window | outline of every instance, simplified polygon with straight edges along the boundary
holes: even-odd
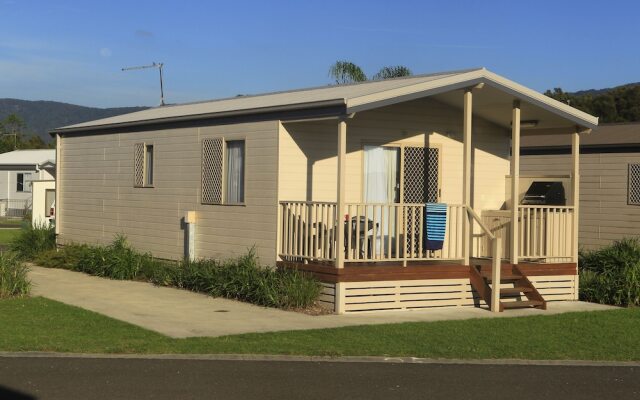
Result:
[[[18,173],[17,176],[17,186],[16,191],[19,192],[23,192],[24,190],[24,174],[22,173]]]
[[[629,164],[628,169],[628,205],[640,205],[640,164]]]
[[[154,149],[153,145],[146,145],[145,148],[145,186],[153,186],[153,163]]]
[[[154,181],[153,172],[154,174],[154,147],[152,144],[138,143],[134,145],[134,187],[153,187]]]
[[[244,185],[245,141],[230,141],[226,143],[226,154],[225,158],[226,172],[225,177],[226,181],[225,190],[225,204],[239,204],[244,203]]]
[[[31,192],[31,174],[29,173],[17,173],[16,176],[16,192]]]
[[[45,192],[45,216],[48,217],[52,217],[52,211],[56,212],[53,210],[55,202],[55,189],[46,189]]]
[[[209,138],[202,141],[202,165],[201,182],[202,204],[244,204],[245,159],[245,143],[243,140],[239,141],[229,141],[225,142],[222,138]]]

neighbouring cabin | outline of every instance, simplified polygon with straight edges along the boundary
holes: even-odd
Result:
[[[580,217],[579,242],[581,247],[587,250],[597,249],[626,237],[640,237],[640,122],[630,123],[602,124],[597,131],[583,137],[580,148]],[[544,174],[569,174],[572,167],[570,138],[565,135],[556,135],[552,137],[535,136],[523,138],[522,149],[522,172],[527,175]]]
[[[23,218],[32,210],[32,183],[38,181],[53,180],[56,173],[55,149],[31,149],[29,150],[16,150],[0,154],[0,218]]]
[[[202,257],[222,259],[239,255],[254,247],[263,263],[308,271],[324,283],[320,303],[338,313],[451,306],[487,306],[496,311],[516,307],[546,307],[546,301],[577,299],[578,135],[596,126],[597,119],[482,69],[244,97],[186,105],[168,106],[57,129],[58,156],[57,231],[59,244],[70,242],[107,243],[117,234],[125,234],[134,246],[162,258]],[[559,185],[563,193],[528,202],[535,194],[525,193],[532,177],[520,177],[520,136],[571,134],[573,146],[572,168],[566,175],[542,175],[534,179]]]

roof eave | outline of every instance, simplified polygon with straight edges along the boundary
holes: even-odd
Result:
[[[236,110],[221,112],[196,114],[134,121],[119,123],[110,123],[97,125],[83,126],[72,125],[66,127],[56,128],[48,133],[53,136],[59,134],[85,132],[100,130],[142,126],[147,125],[200,120],[257,115],[272,113],[317,109],[346,106],[345,98],[340,98],[328,100],[292,104],[281,106],[266,107],[241,110]],[[338,114],[345,114],[343,110]]]
[[[480,69],[432,81],[350,99],[347,103],[347,113],[364,111],[446,92],[474,86],[480,83],[485,83],[512,95],[516,98],[528,102],[571,121],[577,125],[589,129],[595,129],[598,125],[598,118],[567,105],[510,80],[501,77],[485,69]]]
[[[484,69],[484,78],[488,84],[511,94],[515,97],[520,99],[563,117],[585,128],[594,129],[598,127],[598,118],[545,95],[530,89],[513,81],[503,78],[498,75]]]

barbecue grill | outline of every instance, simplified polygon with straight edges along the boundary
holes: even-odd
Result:
[[[566,205],[565,191],[562,182],[552,181],[535,181],[534,180],[525,194],[524,198],[521,203],[523,205],[549,205],[562,206]]]

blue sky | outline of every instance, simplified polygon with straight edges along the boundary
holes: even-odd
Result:
[[[96,2],[0,0],[0,97],[53,100],[100,107],[142,105],[157,106],[159,94],[156,71],[121,72],[120,67],[165,62],[165,95],[168,102],[183,102],[327,84],[332,82],[326,74],[330,65],[338,59],[352,60],[371,75],[384,65],[402,64],[410,67],[416,74],[482,66],[540,91],[559,86],[569,90],[606,87],[640,80],[640,1],[461,1],[447,0],[437,1],[240,1],[104,1]]]

